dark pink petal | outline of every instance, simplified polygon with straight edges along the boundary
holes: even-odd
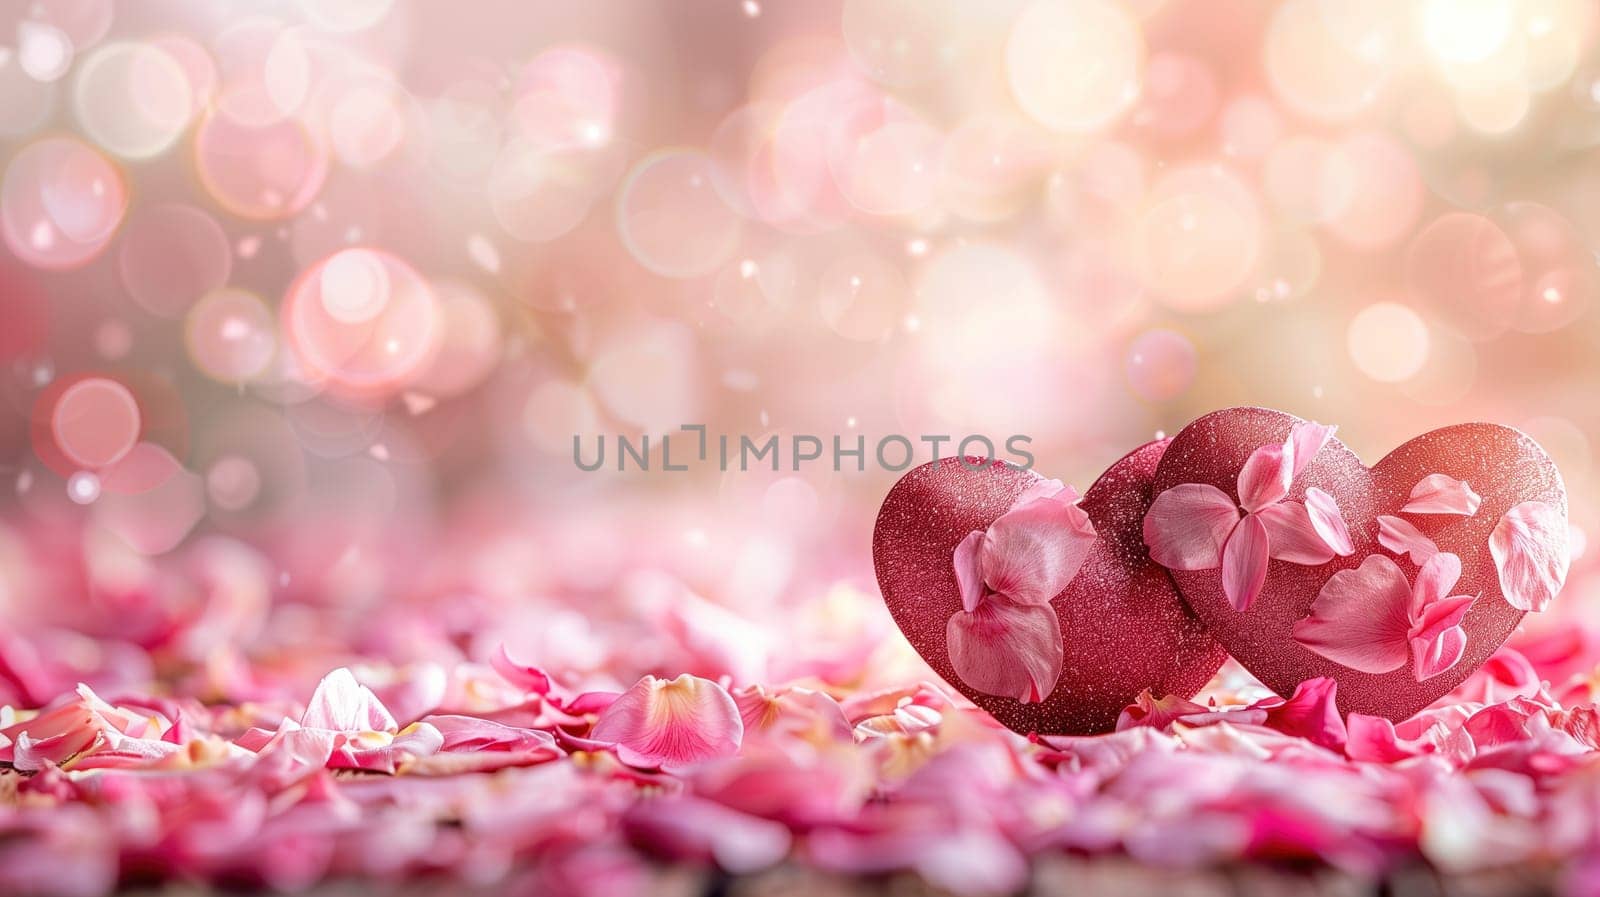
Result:
[[[1061,672],[1064,656],[1062,635],[1056,613],[1049,605],[1018,604],[996,594],[973,611],[953,614],[947,625],[947,642],[950,659],[955,672],[969,687],[988,694],[1014,698],[1023,703],[1042,701],[1054,688]]]
[[[1212,569],[1221,565],[1223,548],[1241,515],[1234,501],[1218,488],[1209,485],[1189,483],[1167,489],[1155,498],[1143,522],[1143,535],[1153,561],[1165,567],[1177,570],[1197,570]]]
[[[1096,533],[1087,515],[1075,502],[1077,494],[1068,489],[1053,496],[1037,498],[1015,507],[991,524],[981,541],[978,551],[983,583],[992,591],[1003,594],[1015,601],[1028,604],[1045,604],[1064,589],[1077,573],[1093,545]]]
[[[1266,445],[1255,449],[1247,459],[1237,478],[1239,502],[1247,512],[1252,512],[1283,499],[1287,496],[1293,477],[1293,460],[1286,445]]]
[[[1425,477],[1413,487],[1407,504],[1401,508],[1402,512],[1425,514],[1450,514],[1470,516],[1476,513],[1481,503],[1481,497],[1465,482],[1440,473],[1435,473]]]
[[[1476,596],[1458,595],[1436,600],[1426,606],[1419,617],[1414,617],[1409,634],[1411,638],[1432,640],[1450,628],[1459,626],[1475,600]]]
[[[1452,553],[1442,552],[1434,555],[1422,564],[1412,587],[1412,600],[1409,612],[1414,623],[1434,604],[1444,598],[1459,580],[1462,568],[1459,557]]]
[[[638,767],[677,766],[736,754],[742,741],[743,725],[735,702],[720,685],[685,673],[670,681],[646,675],[603,710],[588,734],[592,740],[616,744],[618,755],[625,763]]]
[[[974,530],[955,548],[953,560],[958,586],[964,609],[970,612],[977,607],[983,596],[984,590],[980,565],[980,550],[984,540],[984,531]]]
[[[1336,426],[1307,421],[1294,425],[1286,445],[1292,459],[1292,468],[1291,477],[1298,477],[1322,449],[1337,430]]]
[[[505,645],[501,643],[489,661],[492,667],[503,679],[526,692],[549,695],[551,682],[547,673],[542,669],[519,662],[511,657]]]
[[[1320,538],[1339,556],[1349,556],[1355,552],[1349,532],[1336,501],[1332,495],[1319,488],[1311,487],[1306,490],[1305,503],[1311,522]]]
[[[300,721],[302,727],[344,732],[359,732],[372,731],[395,732],[400,727],[387,710],[367,688],[359,683],[347,668],[339,668],[325,676],[317,686]]]
[[[1544,610],[1560,591],[1564,583],[1569,564],[1568,533],[1565,515],[1558,506],[1544,502],[1524,502],[1507,511],[1490,535],[1489,547],[1496,566],[1502,591],[1508,603],[1520,610],[1537,612]]]
[[[1420,566],[1438,552],[1437,545],[1410,522],[1396,516],[1384,515],[1377,518],[1379,528],[1378,541],[1385,548],[1401,556],[1410,555],[1412,562]]]
[[[1314,527],[1306,506],[1298,502],[1284,501],[1263,508],[1254,515],[1266,528],[1269,537],[1270,557],[1301,565],[1314,566],[1326,563],[1336,556],[1333,550]]]
[[[1317,677],[1301,682],[1289,700],[1267,708],[1266,726],[1282,733],[1303,738],[1327,748],[1338,750],[1344,746],[1347,736],[1346,725],[1338,710],[1336,702],[1337,683],[1333,680],[1325,677]]]
[[[1120,715],[1115,728],[1119,731],[1136,726],[1145,726],[1164,731],[1176,722],[1202,718],[1212,713],[1212,709],[1172,694],[1157,700],[1147,687]]]
[[[1293,630],[1295,640],[1313,652],[1350,668],[1374,674],[1390,672],[1405,665],[1410,656],[1408,640],[1411,588],[1397,565],[1383,555],[1371,555],[1358,568],[1337,571],[1323,586],[1312,606],[1310,615],[1296,623]]]
[[[1353,760],[1371,762],[1390,763],[1437,750],[1437,744],[1425,736],[1414,741],[1402,739],[1397,733],[1395,725],[1386,718],[1356,713],[1350,713],[1346,719],[1347,735],[1345,746],[1346,755]]]
[[[1249,608],[1261,591],[1267,572],[1270,554],[1270,540],[1265,526],[1257,516],[1253,514],[1245,517],[1234,530],[1224,547],[1222,565],[1222,575],[1224,592],[1235,610],[1243,611]]]

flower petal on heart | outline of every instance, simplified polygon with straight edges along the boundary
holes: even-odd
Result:
[[[1391,559],[1380,555],[1366,557],[1360,568],[1337,571],[1323,586],[1312,605],[1310,615],[1296,623],[1293,629],[1293,638],[1310,650],[1330,660],[1359,671],[1376,674],[1390,672],[1404,666],[1410,657],[1408,638],[1410,628],[1409,609],[1411,589],[1400,569]]]
[[[1286,444],[1292,459],[1291,478],[1298,477],[1332,437],[1338,428],[1333,425],[1325,425],[1312,421],[1306,421],[1297,424],[1293,427]]]
[[[1261,591],[1267,572],[1270,555],[1270,539],[1264,525],[1257,515],[1252,514],[1245,517],[1234,530],[1224,547],[1222,563],[1222,576],[1225,595],[1235,610],[1244,611],[1251,606]]]
[[[1453,626],[1445,629],[1430,638],[1414,638],[1410,640],[1413,657],[1413,675],[1418,682],[1426,681],[1451,669],[1459,662],[1464,653],[1467,637],[1462,626]]]
[[[1270,556],[1275,559],[1308,566],[1317,566],[1331,561],[1335,554],[1313,525],[1306,506],[1302,503],[1285,501],[1264,508],[1254,514],[1266,528],[1269,538]]]
[[[1379,528],[1378,541],[1383,547],[1396,554],[1403,556],[1409,554],[1414,564],[1421,565],[1438,552],[1437,545],[1410,522],[1396,516],[1384,515],[1377,518]]]
[[[630,765],[642,767],[674,767],[736,754],[743,738],[743,724],[736,703],[720,685],[685,673],[670,681],[646,675],[603,710],[588,734],[589,739],[615,744],[619,758]]]
[[[1007,600],[1002,594],[986,599],[975,611],[954,613],[947,624],[947,646],[952,667],[965,685],[983,693],[1013,698],[1023,703],[1042,701],[1054,688],[1063,668],[1064,650],[1058,617],[1050,605],[1022,604]]]
[[[1410,494],[1408,503],[1401,508],[1401,512],[1426,514],[1449,514],[1473,516],[1481,505],[1482,498],[1465,482],[1441,473],[1434,473],[1425,477],[1414,486]]]
[[[1252,452],[1238,474],[1237,487],[1240,505],[1248,512],[1252,512],[1284,499],[1287,495],[1293,479],[1293,460],[1289,444],[1261,446]]]
[[[1306,490],[1305,504],[1312,525],[1323,541],[1339,556],[1349,556],[1355,552],[1349,532],[1336,501],[1332,495],[1319,488],[1311,487]]]
[[[1056,495],[1037,498],[1015,507],[991,524],[981,542],[978,551],[983,583],[991,590],[1026,604],[1045,604],[1064,589],[1077,573],[1091,550],[1097,533],[1087,515],[1076,503],[1078,496],[1074,490],[1062,489]]]
[[[1447,596],[1460,578],[1462,567],[1459,557],[1453,553],[1439,552],[1423,563],[1413,584],[1410,614],[1413,620],[1419,619],[1434,605]]]
[[[1519,504],[1505,513],[1490,535],[1489,545],[1504,596],[1511,605],[1520,610],[1537,612],[1546,608],[1563,586],[1569,565],[1567,525],[1564,514],[1558,506],[1547,502],[1531,501]]]
[[[964,610],[969,612],[976,608],[982,599],[984,592],[980,562],[980,550],[984,540],[984,531],[974,530],[955,549],[953,559],[958,588],[962,601]]]
[[[1169,488],[1155,498],[1143,521],[1143,536],[1152,560],[1165,567],[1176,570],[1195,570],[1212,569],[1221,565],[1224,546],[1240,518],[1238,507],[1222,490],[1207,484],[1188,483]]]
[[[1419,615],[1413,617],[1409,635],[1413,639],[1432,640],[1448,629],[1459,626],[1476,599],[1474,595],[1457,595],[1439,599],[1427,605]]]

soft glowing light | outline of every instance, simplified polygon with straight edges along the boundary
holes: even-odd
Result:
[[[51,432],[60,451],[77,466],[93,469],[104,468],[118,461],[130,451],[139,438],[142,426],[141,410],[132,393],[122,384],[108,378],[90,377],[73,384],[64,391],[57,400],[50,418]]]
[[[1171,172],[1152,188],[1151,198],[1139,220],[1135,233],[1140,275],[1163,302],[1176,309],[1193,312],[1219,307],[1235,298],[1237,290],[1253,270],[1261,249],[1262,228],[1259,212],[1250,191],[1229,174],[1219,169],[1191,168]]]
[[[306,17],[319,28],[330,32],[345,33],[362,31],[376,26],[391,14],[395,0],[297,0],[297,4]]]
[[[360,394],[387,393],[403,387],[423,369],[436,349],[440,333],[439,310],[430,285],[409,265],[392,254],[375,249],[357,249],[364,271],[367,260],[382,268],[382,279],[357,275],[327,277],[330,266],[341,267],[351,260],[341,252],[307,269],[291,286],[282,308],[285,339],[305,367],[343,388]],[[362,296],[357,302],[348,295],[330,296],[329,289],[341,290],[353,283]],[[362,313],[335,315],[330,311],[329,298],[337,309],[359,308]]]
[[[568,233],[588,215],[602,186],[594,160],[581,153],[539,147],[519,138],[507,144],[497,159],[489,176],[488,193],[492,212],[504,230],[516,239],[533,242],[547,242]]]
[[[245,125],[227,115],[211,112],[201,123],[195,138],[196,163],[200,179],[212,197],[233,214],[249,219],[274,220],[292,217],[308,206],[322,187],[329,163],[324,149],[300,123],[289,118],[264,125]]]
[[[198,301],[189,312],[185,329],[189,354],[196,367],[213,379],[223,383],[236,384],[251,382],[266,373],[277,350],[276,328],[272,313],[258,296],[240,289],[224,288],[210,293]]]
[[[1424,0],[1420,10],[1422,38],[1427,49],[1441,61],[1447,63],[1465,63],[1480,62],[1493,56],[1509,39],[1516,16],[1516,4],[1511,0]]]
[[[93,503],[100,496],[101,486],[99,478],[93,473],[86,471],[79,471],[69,477],[67,483],[67,495],[75,504],[86,505]]]
[[[78,267],[100,254],[121,223],[127,206],[127,195],[120,173],[105,159],[84,143],[68,138],[49,138],[27,146],[10,161],[0,191],[0,222],[7,245],[21,259],[39,268],[62,269]]]
[[[841,26],[845,42],[854,60],[869,76],[886,85],[907,87],[922,83],[934,76],[945,66],[958,39],[959,19],[955,3],[950,0],[846,0],[842,9]]]
[[[261,486],[261,476],[255,465],[246,457],[230,455],[219,459],[207,470],[206,477],[207,494],[214,505],[228,511],[240,511],[250,506],[258,497]]]
[[[875,254],[857,252],[834,261],[823,273],[818,284],[818,301],[822,317],[835,332],[847,339],[862,341],[880,341],[889,336],[904,313],[908,300],[908,286],[899,268]]]
[[[1414,237],[1407,251],[1405,267],[1407,283],[1413,293],[1428,303],[1431,311],[1465,336],[1484,340],[1503,332],[1514,320],[1523,290],[1525,273],[1516,247],[1501,226],[1481,215],[1454,211],[1436,218]]]
[[[142,207],[133,214],[122,236],[118,249],[118,266],[123,285],[132,299],[148,312],[167,318],[180,317],[202,296],[221,287],[228,281],[232,268],[232,253],[223,229],[212,216],[192,206],[176,204],[156,204]]]
[[[1125,367],[1127,378],[1134,393],[1147,402],[1164,402],[1177,398],[1187,391],[1193,383],[1197,368],[1197,353],[1192,342],[1180,332],[1163,328],[1156,328],[1143,333],[1133,341],[1128,350]]]
[[[1289,0],[1275,7],[1264,38],[1264,63],[1269,84],[1281,99],[1297,113],[1319,120],[1335,122],[1351,120],[1371,106],[1390,77],[1392,65],[1389,46],[1381,31],[1372,31],[1363,39],[1340,39],[1328,14],[1342,6],[1321,0]]]
[[[740,236],[740,218],[722,201],[713,185],[712,164],[707,156],[695,151],[671,151],[654,155],[636,166],[621,189],[617,207],[617,227],[622,240],[632,256],[648,269],[663,276],[679,278],[702,276],[716,270],[735,250]]]
[[[74,54],[72,42],[66,33],[50,24],[33,21],[23,21],[17,26],[18,41],[17,58],[22,70],[35,80],[42,82],[52,82],[62,77],[70,69]]]
[[[1139,95],[1144,58],[1144,44],[1138,23],[1118,6],[1103,0],[1036,0],[1017,16],[1005,51],[1010,86],[1024,112],[1051,129],[1069,132],[1092,132],[1104,128],[1121,116]]]
[[[87,135],[112,153],[128,158],[146,158],[159,155],[175,143],[189,121],[195,105],[187,74],[175,59],[154,45],[135,43],[111,43],[96,49],[79,67],[74,90],[75,111]]]
[[[1364,132],[1341,140],[1334,148],[1330,167],[1323,171],[1325,193],[1336,196],[1326,228],[1347,245],[1367,251],[1386,248],[1410,233],[1422,208],[1425,193],[1417,167],[1406,147],[1382,132]]]
[[[415,378],[413,387],[435,397],[446,398],[465,394],[489,377],[501,360],[502,324],[496,309],[482,293],[466,283],[447,281],[434,283],[433,290],[439,310],[439,333],[434,354],[428,365]]]
[[[386,267],[382,258],[365,249],[351,249],[336,253],[325,261],[320,268],[320,294],[323,310],[338,323],[354,325],[369,321],[381,313],[388,301],[390,289]]]
[[[1378,302],[1364,308],[1351,320],[1347,332],[1347,346],[1351,358],[1360,371],[1375,380],[1383,382],[1398,382],[1407,380],[1419,372],[1427,361],[1429,346],[1428,328],[1419,315],[1406,306],[1391,302]]]

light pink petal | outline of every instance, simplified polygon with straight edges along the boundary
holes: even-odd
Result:
[[[1247,512],[1252,512],[1283,499],[1287,496],[1293,478],[1293,460],[1286,445],[1266,445],[1258,448],[1252,452],[1238,474],[1237,487],[1240,503]]]
[[[1291,431],[1287,444],[1292,460],[1292,477],[1298,477],[1315,458],[1337,430],[1336,426],[1307,421],[1295,425]]]
[[[743,738],[743,725],[737,706],[729,694],[715,682],[685,674],[669,681],[647,675],[613,701],[599,716],[588,734],[592,740],[615,744],[620,758],[627,764],[642,767],[673,767],[736,754]]]
[[[1430,638],[1414,638],[1410,640],[1413,657],[1413,674],[1418,682],[1426,681],[1453,668],[1463,656],[1466,644],[1466,634],[1461,626],[1453,626],[1439,632]]]
[[[1269,538],[1271,558],[1307,566],[1321,565],[1331,560],[1336,555],[1313,525],[1306,506],[1298,502],[1284,501],[1264,508],[1254,514],[1266,528]]]
[[[1264,584],[1270,558],[1270,540],[1267,530],[1257,515],[1251,514],[1242,520],[1227,541],[1223,552],[1222,573],[1224,591],[1234,610],[1245,611],[1252,605]]]
[[[491,666],[503,679],[526,692],[549,695],[551,682],[547,673],[538,667],[522,663],[511,657],[505,645],[501,643],[490,659]]]
[[[1565,515],[1558,506],[1544,502],[1524,502],[1507,511],[1490,535],[1489,546],[1497,570],[1502,591],[1508,603],[1520,610],[1537,612],[1546,608],[1563,587],[1569,564],[1567,525]]]
[[[992,591],[1006,595],[1015,601],[1031,604],[1045,604],[1064,589],[1077,573],[1092,548],[1096,534],[1087,514],[1076,504],[1076,493],[1065,489],[1054,496],[1035,499],[1012,509],[991,524],[978,549],[984,584]]]
[[[1050,605],[1017,604],[996,595],[972,612],[960,612],[952,615],[947,625],[947,644],[952,667],[966,685],[983,693],[1013,698],[1023,703],[1042,701],[1054,688],[1062,669],[1064,650],[1058,618]]]
[[[393,733],[398,730],[399,725],[368,688],[358,683],[348,668],[339,668],[326,675],[317,686],[300,721],[302,727],[345,732],[382,731]]]
[[[1311,522],[1317,533],[1326,544],[1339,556],[1349,556],[1355,552],[1349,532],[1336,501],[1332,495],[1319,488],[1311,487],[1306,490],[1305,503]]]
[[[1169,488],[1155,498],[1143,522],[1143,535],[1152,559],[1158,564],[1173,570],[1195,570],[1212,569],[1221,566],[1223,547],[1241,517],[1236,504],[1221,490],[1211,485],[1188,483]]]
[[[1402,512],[1425,514],[1450,514],[1470,516],[1476,513],[1481,503],[1481,497],[1465,482],[1441,473],[1435,473],[1425,477],[1413,487],[1407,504],[1401,508]]]
[[[984,540],[984,531],[974,530],[955,548],[953,561],[960,595],[962,599],[963,608],[969,612],[977,607],[983,596],[984,591],[979,553]]]
[[[1448,629],[1460,625],[1469,609],[1476,600],[1476,596],[1458,595],[1439,599],[1426,606],[1421,615],[1413,618],[1409,634],[1412,639],[1433,639]]]
[[[1282,733],[1306,739],[1327,748],[1338,750],[1342,748],[1347,738],[1347,730],[1336,704],[1337,685],[1334,680],[1324,677],[1316,677],[1300,683],[1289,700],[1267,708],[1266,726]]]
[[[1296,623],[1293,630],[1294,639],[1310,650],[1330,660],[1359,671],[1376,674],[1390,672],[1404,666],[1410,655],[1408,642],[1411,589],[1400,569],[1393,561],[1382,555],[1373,555],[1366,558],[1359,568],[1337,571],[1323,586],[1312,606],[1310,615]]]
[[[1428,608],[1448,595],[1460,578],[1462,567],[1459,557],[1453,553],[1441,552],[1434,555],[1421,565],[1412,589],[1413,595],[1410,613],[1414,621],[1426,612]]]
[[[1384,515],[1377,518],[1379,528],[1378,541],[1383,547],[1396,554],[1403,556],[1409,554],[1414,564],[1421,565],[1438,552],[1437,545],[1410,522],[1396,516]]]

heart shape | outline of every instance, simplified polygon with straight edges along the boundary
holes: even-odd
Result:
[[[1048,602],[1059,622],[1062,641],[1061,674],[1042,701],[1024,703],[1016,697],[985,693],[963,681],[952,664],[947,632],[951,618],[965,609],[953,556],[974,531],[985,530],[1045,480],[1037,474],[996,462],[947,458],[912,469],[890,490],[878,515],[873,540],[874,567],[884,599],[897,625],[919,654],[945,680],[1009,728],[1022,733],[1091,734],[1113,730],[1122,711],[1147,687],[1158,695],[1192,696],[1210,680],[1227,655],[1180,599],[1165,570],[1151,561],[1140,528],[1151,498],[1151,481],[1166,441],[1146,444],[1109,467],[1078,502],[1095,531],[1094,541],[1075,577]]]
[[[1543,599],[1552,598],[1566,572],[1566,494],[1554,462],[1531,438],[1509,427],[1471,422],[1434,430],[1398,447],[1369,470],[1345,445],[1330,436],[1293,477],[1281,502],[1334,508],[1348,532],[1347,554],[1316,564],[1273,557],[1265,563],[1265,579],[1255,580],[1245,563],[1230,567],[1231,585],[1225,585],[1224,568],[1168,570],[1184,600],[1233,657],[1272,690],[1287,696],[1303,681],[1320,676],[1335,680],[1339,709],[1403,721],[1450,692],[1486,661],[1515,630],[1529,605],[1528,588],[1510,573],[1510,593],[1523,608],[1508,601],[1495,553],[1508,554],[1508,535],[1528,508],[1541,511],[1549,558],[1559,559],[1559,575],[1547,564]],[[1292,433],[1312,433],[1317,427],[1278,410],[1246,407],[1218,411],[1196,419],[1173,437],[1154,474],[1153,495],[1164,496],[1168,489],[1213,487],[1237,503],[1253,472],[1244,470],[1259,448],[1295,454],[1285,443]],[[1379,672],[1399,659],[1408,624],[1421,639],[1403,666]],[[1150,519],[1196,520],[1195,505],[1168,516],[1162,497]],[[1459,578],[1450,584],[1455,563],[1421,565],[1436,550],[1459,558]],[[1245,532],[1244,517],[1239,527],[1246,540],[1235,557],[1243,557],[1267,526]],[[1158,558],[1168,560],[1160,535],[1147,526],[1146,535]],[[1396,621],[1373,609],[1407,607],[1414,616]],[[1257,580],[1260,591],[1246,609],[1234,607]],[[1350,601],[1351,593],[1388,595],[1384,600]],[[1344,644],[1328,648],[1327,631],[1337,631]],[[1482,500],[1471,514],[1464,513],[1471,492]],[[1438,498],[1440,488],[1453,489],[1451,502]],[[1387,660],[1377,646],[1390,638]],[[1453,501],[1462,505],[1448,513],[1440,510]]]

